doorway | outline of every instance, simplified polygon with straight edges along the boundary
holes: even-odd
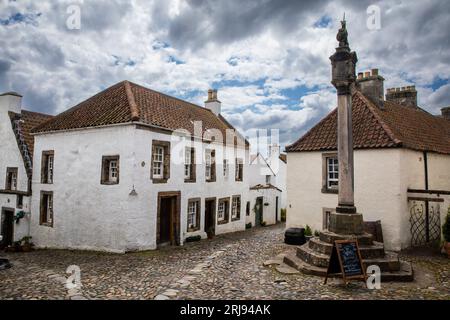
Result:
[[[2,208],[1,215],[1,234],[3,238],[0,244],[0,248],[5,248],[13,244],[14,232],[14,216],[15,212],[14,209],[12,209]]]
[[[263,222],[263,197],[259,197],[256,199],[255,210],[255,225],[257,226],[261,226]]]
[[[279,221],[279,198],[277,195],[276,200],[276,206],[275,210],[276,210],[275,216],[276,220],[275,218],[275,223],[278,223]]]
[[[212,237],[215,235],[216,215],[216,198],[205,199],[205,231],[210,239]]]
[[[180,245],[180,206],[181,192],[164,192],[158,194],[158,204],[157,227],[157,246],[172,245]]]

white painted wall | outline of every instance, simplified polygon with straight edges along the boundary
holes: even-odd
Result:
[[[416,189],[424,189],[425,185],[423,153],[406,149],[378,149],[374,150],[355,150],[355,204],[359,212],[363,214],[366,221],[381,220],[386,248],[392,250],[399,250],[409,247],[411,242],[410,223],[410,211],[411,204],[408,200],[407,188]],[[335,208],[337,204],[337,194],[325,194],[321,192],[322,184],[322,153],[318,152],[288,153],[288,172],[292,173],[287,178],[288,211],[287,218],[287,227],[301,227],[307,224],[316,230],[321,230],[323,225],[323,208]],[[429,189],[450,190],[450,156],[428,153]],[[441,222],[450,204],[449,196],[441,196],[446,200],[441,206]]]
[[[268,204],[268,206],[263,205],[263,217],[262,221],[267,223],[265,225],[271,225],[275,224],[281,220],[281,209],[280,205],[281,199],[281,192],[275,189],[261,189],[257,190],[250,190],[250,215],[246,219],[246,223],[252,223],[252,226],[255,226],[255,222],[256,216],[254,208],[258,197],[263,197],[264,199],[263,204]],[[279,198],[278,215],[276,214],[276,200],[277,196]],[[279,217],[277,221],[277,216]]]
[[[18,167],[18,186],[17,190],[23,192],[27,192],[28,184],[28,179],[23,161],[12,127],[11,121],[8,113],[9,111],[17,113],[21,113],[21,98],[16,96],[9,95],[5,96],[0,96],[0,135],[1,139],[0,150],[0,190],[5,189],[6,183],[6,173],[7,167]],[[0,193],[0,213],[2,208],[14,209],[16,213],[20,211],[30,212],[30,197],[24,197],[23,202],[23,209],[16,209],[17,200],[17,196],[13,194],[8,194]],[[14,241],[18,241],[29,234],[29,216],[25,216],[18,224],[14,223]]]
[[[156,236],[157,198],[159,192],[181,191],[181,239],[198,234],[206,238],[204,230],[204,199],[212,197],[223,198],[241,194],[241,220],[216,227],[216,234],[241,230],[245,230],[245,206],[248,196],[248,165],[244,164],[244,182],[234,182],[234,161],[230,161],[229,180],[223,181],[221,161],[217,165],[217,181],[213,183],[205,183],[205,170],[203,162],[197,165],[197,184],[184,183],[184,163],[174,164],[176,150],[172,142],[171,160],[172,159],[170,178],[166,184],[153,184],[150,177],[152,140],[171,141],[170,135],[144,130],[137,130],[133,124],[99,129],[92,129],[40,135],[35,136],[35,163],[40,163],[42,150],[55,150],[54,185],[40,185],[40,168],[35,167],[33,176],[32,225],[32,233],[35,243],[41,247],[84,249],[119,252],[156,249]],[[120,155],[120,185],[100,185],[102,155]],[[39,199],[41,190],[54,191],[54,228],[39,226]],[[201,219],[201,232],[187,234],[187,206],[189,198],[202,198]],[[133,185],[138,195],[130,196]],[[203,155],[196,150],[197,157]]]

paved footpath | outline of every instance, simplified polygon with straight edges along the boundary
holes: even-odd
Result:
[[[14,268],[0,272],[0,299],[154,299],[158,300],[177,299],[365,299],[450,299],[450,260],[442,256],[422,256],[410,254],[403,254],[403,258],[412,262],[416,273],[416,281],[412,283],[383,283],[381,290],[368,290],[360,283],[353,283],[345,287],[337,279],[324,286],[322,278],[300,274],[280,274],[273,265],[265,266],[264,263],[288,250],[295,249],[282,243],[284,226],[279,225],[265,228],[258,228],[243,232],[219,236],[212,240],[206,240],[181,247],[165,248],[157,251],[119,255],[101,253],[59,250],[41,250],[24,254],[1,254],[12,261]],[[81,268],[81,288],[68,290],[65,286],[66,268],[75,264]]]

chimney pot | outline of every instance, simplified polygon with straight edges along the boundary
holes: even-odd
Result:
[[[372,69],[372,76],[378,76],[379,70],[377,69]]]
[[[363,72],[359,72],[358,75],[358,79],[360,79],[358,80],[363,79],[364,76]]]
[[[205,101],[205,108],[206,108],[212,111],[214,114],[219,115],[221,112],[221,103],[218,99],[217,96],[218,98],[217,90],[209,89],[208,92],[208,99],[209,100]]]
[[[364,77],[366,78],[370,77],[370,71],[364,73]]]
[[[442,117],[445,119],[450,120],[450,105],[449,107],[445,107],[441,109]]]

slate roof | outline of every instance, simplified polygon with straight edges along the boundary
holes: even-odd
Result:
[[[37,127],[32,132],[37,133],[94,127],[114,124],[136,122],[142,123],[170,130],[185,129],[194,135],[194,121],[202,121],[203,132],[209,129],[219,129],[226,138],[225,133],[227,129],[234,129],[221,115],[217,116],[211,111],[205,108],[155,91],[127,81],[123,81],[103,91],[60,114],[51,120]]]
[[[397,148],[401,147],[421,151],[429,151],[444,154],[450,154],[450,121],[440,117],[432,115],[419,108],[406,107],[393,102],[385,101],[383,110],[376,106],[359,91],[355,91],[352,98],[352,113],[354,148],[359,149],[390,148]],[[335,109],[295,143],[285,148],[287,152],[325,151],[337,149],[337,109]]]

